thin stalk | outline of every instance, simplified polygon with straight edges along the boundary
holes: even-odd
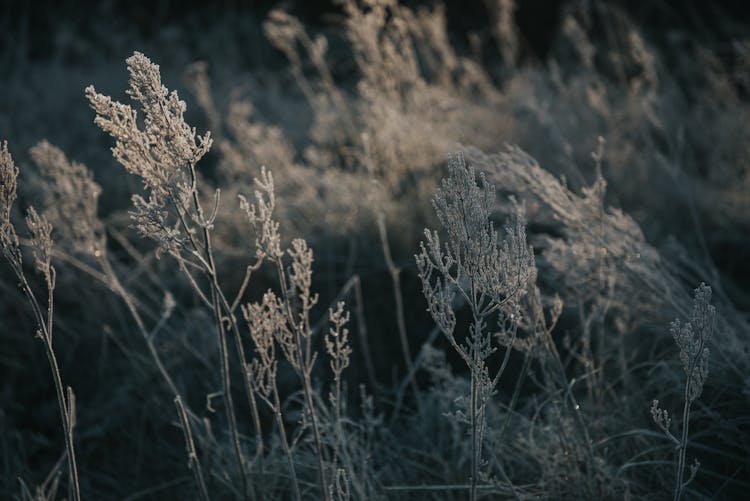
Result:
[[[239,358],[243,368],[244,382],[247,397],[250,404],[254,427],[256,432],[257,439],[256,446],[256,454],[260,463],[260,472],[262,478],[264,475],[263,459],[264,451],[264,445],[260,420],[259,410],[252,387],[252,383],[248,372],[244,370],[248,365],[240,332],[236,322],[236,318],[231,311],[231,307],[214,277],[215,287],[219,299],[227,314],[227,319],[233,333],[235,345]]]
[[[219,311],[219,304],[215,290],[212,289],[211,293],[215,317],[215,325],[218,338],[220,353],[220,363],[225,409],[229,426],[230,435],[234,450],[243,487],[243,495],[247,500],[249,497],[249,489],[246,469],[240,443],[235,414],[235,410],[233,400],[231,393],[231,383],[227,343]]]
[[[474,322],[475,332],[473,338],[474,347],[473,348],[471,372],[470,420],[472,440],[471,474],[470,501],[476,501],[477,497],[478,474],[479,464],[479,457],[481,453],[479,441],[480,441],[478,422],[478,401],[479,397],[478,393],[479,379],[479,346],[477,345],[478,333],[477,329],[481,329],[481,323],[478,317],[474,316]]]
[[[203,249],[207,266],[206,271],[210,276],[213,293],[226,312],[226,317],[231,327],[234,337],[235,344],[243,374],[248,364],[239,330],[233,310],[219,285],[213,253],[211,234],[209,230],[218,209],[219,200],[218,189],[211,221],[207,222],[197,193],[197,178],[194,165],[190,165],[190,172],[192,188],[191,192],[193,203],[201,223],[203,238]],[[261,461],[261,476],[263,475],[262,460],[264,447],[257,403],[252,388],[252,384],[246,376],[243,380],[247,398],[250,404],[257,439],[256,452]],[[221,309],[215,309],[215,315],[221,328],[222,325]],[[191,241],[195,246],[195,242],[191,237]]]
[[[476,501],[478,480],[477,441],[477,418],[476,413],[477,391],[477,381],[475,369],[472,366],[471,375],[470,422],[472,438],[471,472],[470,485],[470,501]]]
[[[674,497],[674,501],[679,501],[682,497],[684,486],[684,471],[685,467],[687,446],[689,427],[689,418],[691,402],[689,396],[689,389],[690,383],[689,380],[685,386],[684,395],[685,401],[683,409],[682,423],[683,423],[678,455],[678,459],[676,481]]]
[[[367,372],[371,387],[375,389],[378,385],[370,351],[367,329],[364,317],[364,312],[363,297],[360,278],[357,275],[354,284],[354,289],[356,304],[355,311],[357,320],[358,332],[363,355]]]
[[[498,434],[497,443],[502,444],[502,438],[506,430],[509,423],[520,394],[521,387],[529,368],[531,360],[531,355],[527,352],[525,355],[523,364],[510,402],[508,406],[508,411],[505,419]]]
[[[287,458],[288,465],[292,479],[295,497],[296,501],[301,501],[302,497],[299,488],[299,484],[291,450],[288,441],[281,411],[281,405],[277,387],[274,380],[273,388],[274,400],[273,410],[278,427],[283,449]]]
[[[31,305],[38,324],[51,370],[63,427],[68,466],[69,486],[70,495],[73,501],[80,501],[80,485],[74,444],[71,408],[66,400],[61,374],[52,343],[52,324],[45,320],[45,316],[21,268],[14,265],[14,270]],[[50,276],[47,280],[48,298],[48,305],[47,314],[49,319],[53,313],[54,268],[50,267]]]
[[[326,501],[332,501],[326,480],[324,467],[323,456],[322,440],[317,420],[317,417],[313,406],[312,387],[309,372],[305,371],[303,378],[303,382],[305,398],[309,409],[315,442],[317,450],[317,457],[322,490],[324,499]]]
[[[558,373],[559,382],[564,388],[565,394],[563,398],[568,404],[579,434],[579,438],[584,441],[585,460],[584,464],[589,477],[593,474],[592,469],[594,466],[594,456],[592,443],[587,426],[580,411],[580,406],[573,395],[572,388],[575,382],[575,377],[569,385],[566,378],[564,366],[562,360],[549,330],[545,330],[546,348],[553,359],[555,368]],[[597,497],[592,493],[587,491],[587,497]],[[583,486],[588,490],[589,484],[587,483]]]
[[[144,322],[130,296],[125,290],[114,271],[108,258],[102,253],[99,258],[100,265],[114,292],[122,299],[135,322],[152,358],[164,380],[175,397],[180,397],[180,393],[162,361],[150,336]]]
[[[408,374],[413,372],[413,366],[406,328],[403,298],[401,290],[400,277],[400,270],[394,263],[391,254],[384,217],[380,214],[377,221],[380,237],[385,260],[391,279],[396,309],[396,315],[397,325],[402,352],[406,368]],[[415,379],[411,379],[410,383],[415,396],[417,407],[421,409],[421,404],[420,393]]]
[[[332,485],[336,482],[337,474],[337,464],[340,455],[343,459],[344,454],[340,454],[343,442],[343,429],[341,425],[341,381],[340,374],[334,372],[334,395],[333,393],[334,403],[335,429],[335,441],[333,454],[333,458],[331,462],[332,470]]]
[[[220,310],[216,288],[213,285],[215,280],[211,280],[211,309],[213,313],[219,348],[221,377],[224,396],[224,404],[228,422],[230,435],[243,487],[243,495],[245,499],[249,499],[249,489],[245,464],[241,450],[239,435],[236,422],[236,416],[234,404],[231,392],[231,382],[227,343]],[[211,276],[213,271],[212,254],[210,244],[210,234],[204,226],[203,231],[204,241],[203,250],[206,261],[202,259],[206,268],[204,272]],[[182,224],[196,253],[200,253],[201,249],[189,229],[183,213],[178,207],[178,213]],[[193,189],[193,199],[201,218],[202,212],[195,189]],[[194,168],[190,171],[194,175]]]
[[[235,318],[229,305],[220,288],[217,277],[210,230],[210,224],[206,221],[197,191],[197,178],[194,165],[190,165],[188,170],[191,178],[191,191],[192,203],[198,216],[203,239],[202,245],[198,244],[189,228],[184,214],[179,205],[173,202],[181,223],[192,246],[204,267],[204,272],[210,277],[211,291],[211,302],[220,345],[220,356],[222,360],[222,377],[225,394],[225,404],[227,410],[232,438],[243,483],[243,491],[245,498],[254,494],[250,489],[247,479],[247,473],[241,451],[234,404],[231,395],[231,384],[229,374],[229,364],[225,329],[223,323],[227,319],[234,334],[235,343],[242,368],[244,373],[247,362]],[[246,376],[243,381],[253,415],[253,423],[256,429],[259,457],[262,457],[263,448],[257,406],[250,382]],[[222,317],[222,306],[227,313],[226,317]]]
[[[301,330],[304,326],[296,323],[292,312],[286,278],[281,261],[278,257],[275,261],[287,317],[290,326],[294,331],[295,341],[300,367],[296,368],[302,380],[303,391],[310,416],[317,453],[317,459],[322,492],[325,501],[331,501],[332,499],[327,485],[324,466],[322,441],[314,406],[310,376],[312,368],[310,357],[310,337],[311,333],[307,321],[307,342],[306,351],[303,351]]]
[[[180,425],[183,431],[189,460],[189,466],[195,477],[201,500],[206,501],[210,500],[207,490],[201,466],[199,461],[194,443],[191,429],[187,414],[179,394],[174,400],[180,421]]]
[[[261,264],[262,264],[262,260],[258,260],[254,265],[248,265],[246,268],[246,272],[240,287],[230,307],[230,313],[233,313],[239,305],[244,294],[250,282],[250,279],[253,272],[259,269]]]

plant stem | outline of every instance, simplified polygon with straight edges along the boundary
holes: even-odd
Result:
[[[199,461],[197,455],[187,414],[183,405],[182,400],[178,394],[174,400],[180,420],[180,425],[183,431],[187,449],[190,469],[193,471],[202,501],[209,501],[209,498],[201,466]]]
[[[689,421],[690,409],[692,402],[690,398],[691,382],[691,377],[695,368],[696,359],[692,359],[690,363],[688,374],[684,390],[684,403],[682,421],[682,432],[679,446],[677,470],[674,501],[679,501],[682,497],[684,486],[684,471],[685,467],[687,446],[689,430]],[[702,341],[698,353],[700,354],[703,349]]]
[[[307,322],[299,325],[295,322],[291,307],[286,278],[282,265],[281,259],[277,258],[275,261],[287,317],[290,328],[294,330],[295,342],[299,366],[295,368],[299,374],[302,381],[303,390],[312,425],[317,454],[317,459],[322,492],[325,501],[332,501],[326,480],[323,457],[322,441],[315,411],[310,376],[312,368],[310,356],[310,339],[311,333]],[[301,329],[306,329],[306,348],[303,352]]]
[[[53,378],[63,429],[67,457],[70,495],[73,501],[80,501],[80,486],[74,445],[71,407],[66,399],[60,371],[52,343],[52,325],[50,321],[53,311],[53,302],[54,278],[47,278],[48,298],[47,320],[45,322],[45,316],[20,266],[16,266],[11,263],[25,293],[31,305],[38,324]],[[54,277],[54,268],[50,267],[50,277]]]
[[[384,216],[381,214],[377,221],[384,255],[391,279],[396,309],[396,318],[402,352],[408,374],[414,372],[412,361],[410,348],[406,329],[403,299],[401,291],[400,278],[400,269],[395,266],[391,255]],[[421,404],[420,394],[415,379],[411,379],[411,385],[415,396],[417,407],[420,408]]]
[[[324,501],[331,501],[331,498],[325,476],[323,456],[322,440],[314,407],[314,403],[312,395],[312,387],[309,372],[305,371],[303,378],[304,394],[310,414],[313,431],[317,452],[317,457],[319,469],[319,473]]]
[[[273,408],[275,417],[279,431],[283,449],[287,458],[289,468],[292,479],[295,497],[296,501],[301,501],[302,497],[299,488],[299,484],[291,450],[287,438],[281,411],[281,405],[277,387],[274,380],[273,386],[274,400],[274,406]]]
[[[235,410],[233,400],[231,393],[231,382],[226,335],[222,324],[218,300],[216,292],[212,289],[211,293],[215,317],[215,326],[218,338],[220,353],[220,360],[222,383],[224,394],[225,411],[227,415],[230,434],[243,486],[243,495],[247,500],[249,496],[249,488],[247,478],[247,474],[241,448],[237,426]]]
[[[482,324],[481,320],[477,315],[475,309],[474,316],[474,333],[472,337],[472,356],[471,377],[470,420],[472,439],[471,479],[470,500],[476,501],[477,497],[478,473],[481,454],[481,442],[482,438],[478,421],[480,417],[479,404],[479,388],[481,376],[479,366],[480,349],[479,342],[479,337],[481,332]],[[472,308],[475,308],[476,303],[472,303]]]
[[[165,367],[147,330],[144,322],[130,296],[125,290],[111,265],[109,260],[103,252],[98,259],[105,275],[109,281],[112,288],[115,292],[124,302],[135,322],[152,358],[164,380],[175,397],[179,397],[180,393],[177,388],[172,378]]]

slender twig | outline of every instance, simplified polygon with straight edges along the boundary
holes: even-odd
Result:
[[[377,219],[377,223],[379,231],[384,257],[391,279],[396,309],[396,315],[397,325],[402,352],[406,368],[408,373],[413,373],[414,371],[406,327],[403,299],[400,281],[400,274],[401,270],[394,264],[391,254],[387,233],[386,225],[384,216],[380,214]],[[411,378],[410,383],[415,396],[417,407],[421,409],[421,404],[420,393],[415,379]]]
[[[310,417],[316,449],[319,475],[323,497],[325,501],[332,501],[327,483],[324,465],[322,440],[314,405],[312,384],[310,375],[314,361],[310,357],[310,341],[311,333],[306,311],[305,320],[301,325],[295,321],[292,309],[286,277],[280,258],[275,258],[275,262],[285,308],[285,312],[289,326],[293,329],[295,349],[301,366],[296,368],[302,382],[305,401]],[[303,352],[301,329],[306,328],[307,350]]]
[[[46,278],[48,295],[47,320],[33,291],[30,286],[19,264],[11,263],[12,267],[31,306],[39,328],[38,334],[44,343],[46,353],[52,374],[64,433],[68,464],[69,484],[70,497],[75,501],[80,501],[80,486],[74,445],[73,428],[72,400],[68,402],[66,398],[60,370],[52,343],[52,329],[51,317],[53,313],[54,295],[54,267],[50,266],[48,274]],[[72,390],[68,389],[68,394],[72,397]]]
[[[355,300],[355,315],[357,319],[357,328],[360,339],[360,347],[362,351],[368,376],[368,379],[372,388],[376,388],[378,384],[369,345],[369,341],[367,328],[364,315],[364,305],[361,284],[361,280],[357,274],[354,284]]]
[[[401,382],[396,391],[396,395],[393,413],[391,419],[391,424],[393,424],[397,419],[399,417],[406,389],[409,385],[412,379],[416,376],[416,372],[420,369],[425,357],[426,348],[434,343],[441,331],[439,327],[435,326],[431,331],[415,359],[412,370],[405,377]]]
[[[246,272],[240,287],[229,309],[231,315],[236,310],[240,303],[243,295],[250,282],[250,279],[253,272],[259,269],[262,263],[262,260],[258,260],[254,265],[248,265],[246,268]]]
[[[164,380],[175,397],[180,396],[180,392],[166,368],[157,350],[141,316],[131,297],[121,284],[106,254],[102,253],[98,260],[110,285],[113,290],[123,301],[134,320],[151,356]]]
[[[198,458],[194,443],[191,429],[187,414],[183,405],[182,400],[178,394],[174,400],[180,422],[180,426],[183,430],[188,456],[189,467],[194,474],[201,500],[207,501],[210,499],[207,490],[200,462]]]
[[[527,352],[524,357],[523,364],[515,386],[511,400],[508,406],[506,417],[504,420],[498,433],[497,443],[501,445],[503,436],[508,426],[518,400],[520,393],[520,391],[524,381],[532,359],[531,355]]]

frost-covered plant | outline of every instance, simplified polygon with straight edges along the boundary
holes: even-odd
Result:
[[[271,217],[275,202],[272,176],[263,169],[261,180],[256,179],[258,204],[250,205],[243,196],[240,202],[257,237],[256,250],[259,261],[266,259],[275,266],[281,290],[280,297],[268,290],[260,304],[249,304],[243,307],[243,312],[259,357],[247,366],[248,377],[255,391],[274,413],[291,474],[296,498],[301,499],[293,457],[286,436],[276,378],[278,359],[276,353],[277,345],[292,368],[300,378],[305,401],[305,420],[309,419],[316,451],[322,495],[325,500],[332,500],[325,465],[325,453],[320,421],[316,409],[316,399],[311,376],[318,354],[312,350],[313,332],[310,318],[312,309],[318,303],[318,295],[311,292],[313,253],[302,238],[293,240],[290,248],[282,248],[277,223]],[[336,309],[329,312],[330,321],[333,325],[325,339],[326,348],[331,358],[331,367],[334,374],[335,389],[331,399],[335,410],[336,432],[340,432],[341,374],[348,365],[351,351],[348,341],[348,332],[344,325],[348,322],[349,314],[344,309],[343,303],[338,303]],[[288,268],[284,261],[286,255],[292,259]],[[335,472],[333,485],[341,476]]]
[[[285,271],[281,257],[275,260],[282,293],[281,311],[284,322],[278,325],[279,333],[278,339],[287,360],[300,378],[305,399],[306,413],[310,420],[317,456],[319,475],[323,498],[327,501],[331,499],[330,492],[325,471],[323,443],[319,421],[315,408],[315,391],[313,387],[311,375],[317,356],[312,350],[311,310],[318,303],[318,295],[311,292],[313,252],[303,239],[295,239],[286,253],[292,258],[291,266]]]
[[[487,360],[494,351],[492,330],[488,324],[494,314],[499,313],[498,325],[505,345],[511,344],[516,332],[515,319],[504,316],[502,310],[520,298],[535,273],[533,250],[527,244],[523,219],[519,216],[506,226],[504,241],[495,229],[491,218],[495,205],[495,187],[486,181],[482,173],[478,185],[474,168],[466,163],[462,154],[458,153],[455,158],[449,157],[447,178],[443,180],[433,202],[437,215],[446,235],[443,244],[437,231],[425,230],[426,243],[421,243],[421,253],[415,256],[424,292],[432,317],[471,372],[471,391],[468,416],[458,415],[470,425],[472,454],[471,461],[471,500],[476,499],[482,454],[482,443],[485,426],[485,408],[498,383],[504,367],[492,374]],[[456,338],[455,294],[471,309],[472,322],[464,339]]]
[[[42,141],[32,148],[30,153],[42,176],[41,182],[45,197],[45,215],[51,222],[62,239],[63,244],[71,247],[74,252],[92,257],[100,265],[101,273],[94,273],[107,287],[122,299],[132,317],[154,363],[174,397],[181,426],[184,431],[191,469],[194,473],[202,499],[208,499],[205,482],[193,440],[189,418],[197,417],[183,401],[183,397],[158,350],[154,336],[170,317],[175,307],[174,299],[169,291],[165,291],[163,311],[156,324],[149,328],[132,293],[126,289],[115,269],[114,263],[108,251],[106,228],[99,218],[97,206],[101,188],[86,165],[68,159],[62,150],[46,141]]]
[[[282,446],[286,456],[295,497],[298,501],[302,499],[293,456],[287,437],[287,433],[282,414],[282,402],[279,394],[277,382],[277,374],[278,360],[276,356],[276,338],[279,333],[280,326],[284,325],[283,307],[278,297],[271,291],[267,291],[264,295],[261,303],[249,304],[242,307],[244,317],[248,324],[251,337],[255,346],[257,356],[246,369],[252,382],[254,390],[259,397],[273,412]]]
[[[143,120],[131,106],[114,101],[109,97],[96,92],[93,86],[86,87],[86,95],[96,114],[95,123],[114,138],[113,156],[131,173],[140,178],[147,193],[147,199],[137,194],[132,197],[134,209],[130,214],[135,227],[141,235],[157,242],[156,256],[166,253],[174,257],[194,291],[213,314],[219,347],[223,394],[230,436],[245,497],[251,496],[251,487],[248,483],[248,466],[243,455],[231,390],[230,366],[227,342],[228,331],[232,332],[241,368],[248,367],[245,352],[234,312],[239,302],[228,299],[219,283],[212,241],[213,224],[219,209],[220,190],[213,192],[213,206],[209,214],[204,210],[196,167],[198,162],[210,149],[212,142],[210,133],[200,136],[184,120],[186,106],[175,91],[170,92],[162,83],[159,67],[138,51],[126,61],[130,79],[129,96],[141,106]],[[256,400],[248,377],[243,377],[245,393],[250,405],[257,437],[257,454],[262,454],[263,446]],[[247,276],[239,295],[243,292],[250,274],[260,263],[248,266]],[[192,274],[197,270],[207,284],[202,285]]]
[[[329,400],[333,407],[335,435],[334,451],[336,455],[333,462],[336,471],[332,484],[337,488],[333,490],[339,493],[338,498],[341,498],[342,488],[348,485],[346,474],[346,469],[335,467],[345,438],[342,425],[342,373],[349,365],[352,352],[348,337],[349,331],[346,326],[350,318],[350,313],[344,309],[344,302],[338,302],[335,309],[329,309],[329,319],[331,326],[325,338],[326,350],[330,358],[330,366],[334,379],[334,390],[329,395]]]
[[[175,397],[181,396],[154,343],[152,332],[147,326],[130,292],[125,289],[116,271],[107,248],[107,236],[103,222],[99,219],[97,204],[102,190],[86,165],[68,159],[62,150],[46,141],[41,141],[30,150],[31,156],[42,174],[41,183],[45,199],[44,215],[51,223],[62,239],[61,244],[71,247],[74,252],[92,257],[101,267],[102,274],[97,276],[116,294],[122,299],[131,315],[155,363],[166,383]]]
[[[30,235],[30,243],[36,271],[43,277],[47,290],[47,307],[45,312],[24,272],[22,255],[17,234],[11,219],[12,208],[17,196],[17,184],[18,170],[12,157],[7,148],[7,142],[3,141],[0,151],[0,247],[4,256],[14,273],[24,294],[31,305],[37,325],[36,335],[44,344],[46,354],[53,378],[64,435],[68,468],[68,489],[70,498],[76,501],[80,501],[80,489],[74,441],[75,415],[75,397],[71,387],[64,387],[59,366],[53,345],[54,295],[56,272],[52,262],[53,242],[51,237],[52,225],[32,207],[27,208],[26,224]]]
[[[692,403],[701,395],[708,373],[709,350],[708,345],[713,335],[716,322],[716,308],[710,304],[712,292],[710,287],[702,283],[694,292],[693,306],[690,320],[682,324],[679,319],[672,322],[670,331],[679,349],[679,356],[686,378],[684,389],[684,400],[681,429],[678,437],[671,433],[671,420],[668,411],[660,408],[658,400],[654,400],[651,407],[652,418],[662,431],[675,445],[677,454],[674,496],[675,501],[682,498],[685,488],[694,478],[700,465],[696,459],[690,467],[690,476],[684,481],[690,414]]]
[[[102,191],[89,169],[83,164],[69,160],[63,151],[46,141],[42,141],[31,149],[30,154],[43,176],[45,200],[45,214],[66,243],[70,244],[75,251],[99,257],[106,247],[104,227],[97,214],[98,199]]]

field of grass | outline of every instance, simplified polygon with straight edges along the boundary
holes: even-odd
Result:
[[[118,4],[49,17],[47,30],[23,7],[0,21],[0,249],[0,498],[26,500],[150,499],[337,500],[404,499],[744,499],[750,483],[750,47],[745,20],[717,11],[696,23],[693,10],[656,9],[656,19],[693,19],[670,28],[616,2],[555,2],[552,28],[530,30],[520,1],[484,0],[463,15],[454,3],[339,0],[318,16],[308,4],[261,2],[255,10],[228,5],[223,13],[173,12],[176,4],[165,0],[151,13],[134,9],[131,17],[106,14]]]

